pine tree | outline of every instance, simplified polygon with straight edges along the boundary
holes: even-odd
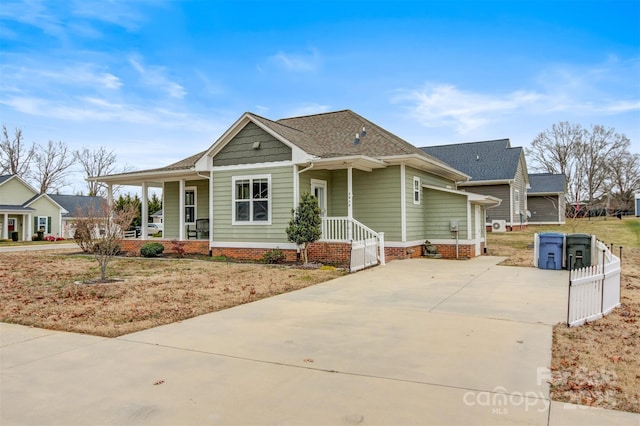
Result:
[[[308,262],[308,244],[317,241],[321,235],[321,223],[320,210],[316,197],[308,193],[303,193],[299,205],[296,209],[292,209],[292,217],[286,230],[289,241],[295,243],[303,248],[303,260],[306,265]]]

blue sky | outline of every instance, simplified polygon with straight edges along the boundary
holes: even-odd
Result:
[[[633,153],[640,153],[640,0],[511,1],[315,1],[133,0],[129,1],[59,0],[0,0],[0,121],[10,129],[21,128],[27,142],[63,141],[74,149],[105,147],[115,150],[121,167],[141,169],[163,166],[208,148],[245,110],[273,119],[349,108],[415,145],[422,146],[505,138],[510,138],[513,146],[528,146],[536,135],[561,120],[588,126],[600,123],[630,137]],[[83,186],[76,181],[62,191],[69,192]]]

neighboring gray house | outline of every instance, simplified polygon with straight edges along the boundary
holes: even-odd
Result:
[[[529,220],[529,224],[565,224],[565,219],[566,203],[565,199],[566,187],[566,176],[563,174],[539,173],[541,174],[529,174],[530,188],[527,195],[528,203],[528,208],[531,213]]]
[[[98,213],[102,211],[104,203],[107,203],[105,198],[94,196],[68,195],[49,194],[47,195],[67,211],[62,214],[62,229],[61,236],[67,239],[74,238],[75,228],[74,221],[81,218],[89,212]]]
[[[163,209],[160,209],[160,210],[150,215],[150,216],[152,219],[152,223],[161,224],[163,223]]]
[[[528,220],[527,193],[529,185],[528,174],[523,147],[512,147],[509,139],[496,140],[464,143],[425,147],[421,148],[424,152],[441,160],[471,177],[469,181],[458,183],[458,189],[467,189],[479,194],[487,195],[501,199],[502,203],[498,206],[487,210],[487,227],[491,226],[493,231],[501,231],[519,229],[526,225]]]

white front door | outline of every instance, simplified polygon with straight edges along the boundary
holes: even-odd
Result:
[[[317,198],[318,202],[321,212],[321,217],[326,217],[327,211],[327,182],[322,180],[318,180],[312,179],[311,182],[311,194]]]

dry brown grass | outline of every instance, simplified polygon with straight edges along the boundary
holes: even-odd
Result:
[[[564,323],[556,325],[553,332],[551,396],[554,400],[611,409],[640,413],[640,317],[640,220],[627,217],[624,221],[614,220],[583,220],[561,227],[529,227],[527,231],[489,235],[489,254],[507,256],[506,264],[520,266],[532,266],[534,251],[526,246],[532,242],[534,232],[586,233],[596,235],[600,240],[614,244],[614,253],[619,255],[619,247],[623,245],[622,256],[621,307],[603,318],[579,327],[568,328]]]
[[[74,254],[69,251],[64,253],[56,252],[0,253],[0,321],[52,329],[113,337],[181,320],[302,288],[337,277],[343,273],[334,269],[300,269],[278,266],[213,262],[200,260],[115,258],[109,265],[109,276],[122,278],[126,281],[107,284],[76,284],[74,283],[99,277],[97,263],[92,257]]]

